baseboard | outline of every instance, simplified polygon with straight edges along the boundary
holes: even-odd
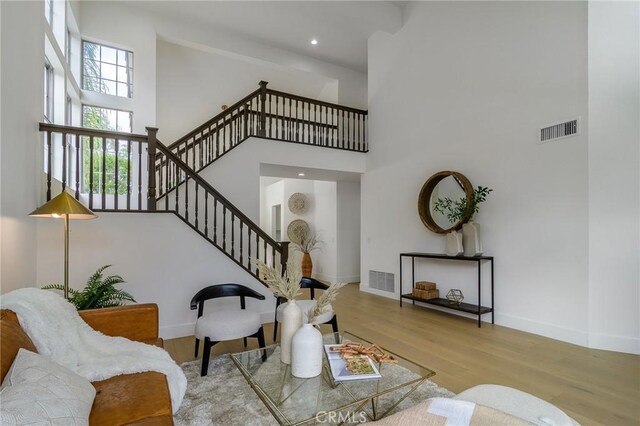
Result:
[[[368,284],[362,283],[361,282],[360,287],[359,287],[361,291],[380,296],[392,299],[394,299],[398,300],[399,296],[394,293],[396,292],[389,292],[381,290],[369,288]]]
[[[337,277],[336,282],[345,283],[359,283],[360,281],[360,275],[354,275],[350,276],[345,276]]]
[[[335,276],[331,276],[319,273],[314,273],[313,272],[312,277],[320,281],[322,281],[328,283],[333,283],[337,281],[337,277]]]
[[[533,320],[526,318],[496,312],[495,319],[496,324],[542,336],[586,347],[588,347],[588,334],[586,331],[564,327],[540,321]]]
[[[194,323],[190,323],[174,325],[162,326],[159,327],[159,333],[161,338],[165,339],[170,339],[188,336],[193,336],[195,327],[195,321]]]
[[[171,339],[188,336],[194,336],[195,322],[182,324],[161,326],[160,325],[159,330],[160,337],[164,339]],[[272,323],[274,320],[275,309],[274,311],[260,312],[261,322],[264,324]]]
[[[589,333],[589,348],[614,351],[640,355],[640,338],[638,338],[623,336],[607,335],[599,333]]]

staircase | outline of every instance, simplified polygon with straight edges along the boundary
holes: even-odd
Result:
[[[147,135],[105,131],[40,123],[44,138],[47,201],[52,198],[52,192],[68,191],[92,210],[107,212],[171,212],[250,274],[260,281],[255,261],[259,259],[273,265],[284,265],[288,257],[288,243],[276,241],[200,176],[199,172],[251,137],[327,148],[361,152],[368,152],[366,133],[368,112],[269,89],[266,82],[260,82],[258,89],[169,145],[165,145],[157,139],[157,128],[147,127]]]

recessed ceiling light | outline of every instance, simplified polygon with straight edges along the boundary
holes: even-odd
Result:
[[[299,177],[304,177],[305,175],[305,173],[301,172],[299,173],[298,174]]]
[[[318,40],[314,38],[315,39],[313,39],[309,42],[313,45],[317,45],[318,44]]]

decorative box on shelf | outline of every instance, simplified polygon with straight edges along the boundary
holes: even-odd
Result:
[[[437,298],[439,297],[439,290],[437,289],[429,290],[425,290],[417,288],[413,288],[413,296],[420,299],[425,299],[425,300]]]

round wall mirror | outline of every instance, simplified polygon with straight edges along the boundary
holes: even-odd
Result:
[[[452,224],[447,216],[435,208],[437,201],[447,198],[456,201],[462,199],[466,199],[466,206],[471,205],[473,194],[473,188],[469,180],[463,175],[457,172],[451,171],[443,171],[435,174],[426,181],[421,190],[418,200],[418,209],[419,215],[423,223],[427,228],[436,233],[443,234],[460,229],[464,223],[468,221],[472,212],[468,211],[463,218]]]

